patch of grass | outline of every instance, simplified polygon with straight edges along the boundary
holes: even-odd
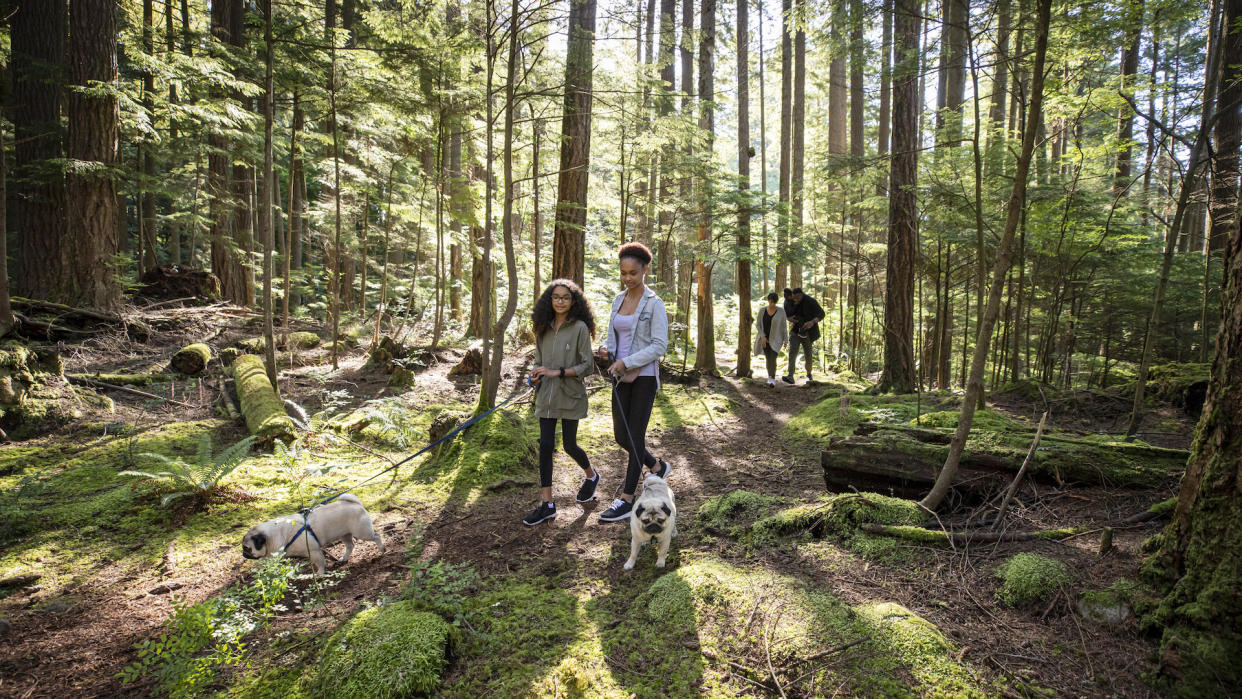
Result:
[[[1001,413],[986,409],[976,411],[973,417],[971,425],[971,430],[996,430],[1007,431],[1027,429],[1026,426]],[[910,424],[916,424],[923,427],[947,429],[957,429],[960,414],[957,410],[934,411],[924,414],[916,420],[911,420]]]
[[[498,411],[481,420],[439,448],[437,453],[423,462],[413,473],[413,479],[468,499],[477,497],[481,488],[505,477],[529,475],[537,471],[537,424],[533,411]],[[445,408],[432,406],[428,411],[433,417]]]
[[[899,664],[913,675],[919,685],[917,693],[924,696],[955,697],[981,697],[994,694],[995,690],[980,685],[966,668],[952,659],[953,644],[936,626],[897,603],[882,602],[856,607],[860,625],[868,631],[876,645],[883,649],[880,655]]]
[[[1067,567],[1063,562],[1033,553],[1020,553],[1010,558],[999,566],[995,576],[1001,579],[1002,585],[997,594],[998,599],[1013,607],[1024,607],[1044,602],[1064,584],[1070,582],[1070,574]]]
[[[452,628],[435,614],[416,611],[411,602],[403,601],[361,611],[339,629],[326,644],[312,696],[327,697],[388,698],[432,693],[440,684],[441,674],[448,663],[448,648],[453,635]]]

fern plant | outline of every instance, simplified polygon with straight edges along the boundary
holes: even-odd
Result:
[[[156,460],[164,469],[159,471],[122,471],[119,475],[145,478],[153,480],[169,491],[161,499],[161,506],[165,507],[182,498],[191,497],[203,503],[220,488],[221,481],[239,467],[255,440],[254,436],[248,436],[213,457],[210,435],[204,433],[200,438],[195,458],[193,463],[161,454],[146,452],[139,455]]]

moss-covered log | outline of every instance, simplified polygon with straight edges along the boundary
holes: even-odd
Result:
[[[878,429],[865,436],[855,436],[833,440],[820,457],[827,489],[836,493],[853,488],[883,492],[890,491],[909,497],[924,495],[932,485],[949,449],[947,435],[931,430],[900,427],[894,429]],[[1188,452],[1133,444],[1088,441],[1046,436],[1032,459],[1030,474],[1037,481],[1048,483],[1076,483],[1117,485],[1135,488],[1158,488],[1171,483],[1181,474]],[[1029,436],[985,431],[973,435],[962,458],[958,483],[971,483],[970,490],[993,489],[1005,484],[1020,467],[1029,448]]]
[[[175,374],[157,373],[131,374],[120,373],[76,373],[67,375],[67,379],[74,380],[84,379],[116,386],[147,386],[154,383],[167,383],[177,378]]]
[[[284,349],[291,349],[302,350],[311,349],[319,346],[321,342],[320,336],[314,332],[302,331],[289,333],[282,343]]]
[[[172,368],[179,373],[192,376],[200,373],[205,369],[211,358],[211,349],[206,344],[195,343],[184,347],[175,354],[171,361]]]
[[[295,427],[291,419],[287,416],[283,402],[279,399],[266,373],[262,358],[254,355],[244,355],[236,359],[233,365],[234,382],[248,428],[253,435],[263,440],[280,439],[284,441],[292,440],[295,435]]]
[[[975,542],[1013,542],[1039,540],[1059,540],[1083,532],[1085,528],[1077,527],[1030,531],[970,531],[948,532],[943,530],[911,525],[891,525],[863,523],[858,526],[865,533],[899,538],[921,543],[964,544]]]

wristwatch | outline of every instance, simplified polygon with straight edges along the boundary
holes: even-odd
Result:
[[[561,368],[560,371],[560,378],[564,378],[565,376],[565,368]]]

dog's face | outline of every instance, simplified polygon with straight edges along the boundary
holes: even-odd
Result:
[[[248,559],[259,559],[269,555],[283,543],[276,540],[275,532],[271,531],[272,528],[268,522],[251,528],[244,537],[242,542],[243,556]]]
[[[633,514],[641,523],[641,530],[647,534],[658,535],[663,531],[672,512],[667,503],[661,502],[655,506],[639,503]]]

